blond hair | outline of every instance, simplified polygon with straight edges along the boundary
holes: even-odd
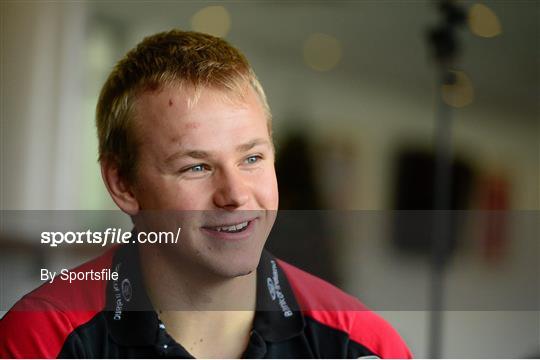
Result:
[[[145,91],[157,91],[168,85],[177,85],[181,88],[190,88],[195,89],[189,101],[191,105],[195,104],[203,89],[209,87],[224,91],[227,96],[243,97],[249,85],[258,95],[268,118],[268,128],[271,135],[271,115],[264,91],[245,56],[223,39],[201,33],[176,30],[172,30],[147,37],[119,61],[107,79],[100,93],[96,111],[96,123],[99,142],[99,161],[111,161],[118,167],[119,175],[129,181],[135,180],[138,149],[138,144],[133,124],[133,110],[136,97]]]

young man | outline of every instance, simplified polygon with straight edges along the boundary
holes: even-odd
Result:
[[[131,244],[115,247],[99,258],[85,264],[73,271],[113,269],[118,273],[118,280],[80,281],[70,285],[59,280],[39,288],[19,301],[0,323],[0,355],[11,357],[160,357],[338,358],[371,356],[401,358],[411,356],[400,336],[381,318],[364,308],[360,302],[329,284],[273,257],[263,247],[273,225],[278,207],[278,190],[275,172],[270,111],[262,88],[244,56],[224,40],[204,34],[174,30],[148,37],[119,62],[104,85],[97,108],[97,123],[102,174],[109,193],[120,209],[132,217],[135,227],[134,234],[181,229],[178,244]]]

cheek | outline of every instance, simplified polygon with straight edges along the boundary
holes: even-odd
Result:
[[[277,210],[279,201],[278,188],[276,176],[274,168],[271,168],[266,171],[256,184],[256,192],[258,196],[260,201],[265,209],[272,210]]]
[[[176,210],[202,210],[207,207],[208,199],[207,197],[210,192],[203,184],[197,183],[179,185],[178,183],[169,184],[168,191],[164,191],[160,196],[165,197],[162,202],[166,203],[168,208]]]
[[[190,187],[185,187],[179,186],[177,179],[158,176],[156,177],[148,177],[140,182],[136,192],[137,199],[143,209],[182,210],[192,210],[200,208],[201,197],[195,194],[205,194],[198,189],[193,189]]]

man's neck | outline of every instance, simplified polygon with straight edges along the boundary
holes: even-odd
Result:
[[[141,251],[142,275],[149,297],[168,333],[194,356],[208,358],[216,357],[223,358],[237,358],[241,356],[248,343],[255,312],[256,300],[256,272],[233,278],[223,278],[192,269],[185,269],[178,265],[178,261],[172,264],[156,252]]]
[[[158,314],[164,324],[168,333],[188,351],[192,355],[197,358],[240,358],[244,352],[248,344],[254,316],[254,311],[164,311]]]

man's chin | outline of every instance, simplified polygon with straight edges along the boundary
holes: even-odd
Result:
[[[248,261],[234,262],[236,261],[211,261],[211,264],[208,264],[207,267],[210,271],[213,274],[220,278],[227,279],[231,279],[235,278],[249,275],[254,273],[258,265],[259,258],[257,258],[256,261],[252,260]]]
[[[213,242],[209,243],[204,242],[205,239],[199,243],[198,251],[194,251],[199,254],[197,262],[199,266],[203,267],[212,274],[221,278],[232,278],[244,276],[251,274],[256,271],[260,260],[261,254],[263,250],[264,242],[260,241],[259,236],[253,236],[248,242],[233,246],[221,246],[217,245]]]

